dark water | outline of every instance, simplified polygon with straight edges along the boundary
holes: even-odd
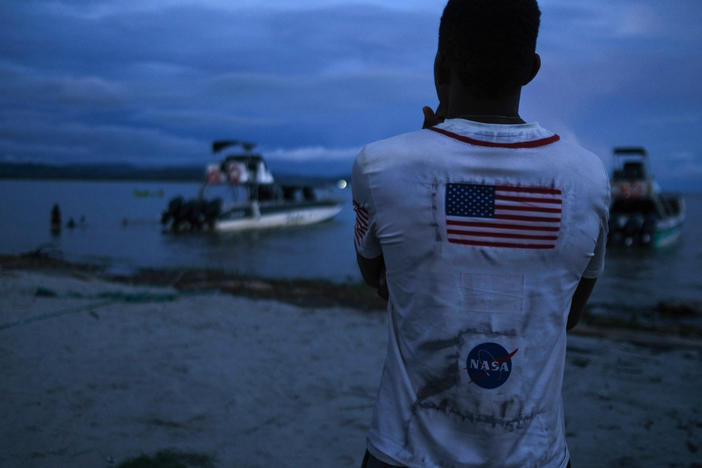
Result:
[[[193,183],[37,181],[0,181],[0,218],[5,226],[0,232],[0,251],[7,253],[25,252],[44,245],[62,253],[65,259],[109,266],[114,271],[128,271],[143,267],[187,267],[224,269],[244,274],[271,277],[328,277],[339,282],[356,277],[353,246],[351,242],[353,217],[350,190],[334,190],[329,194],[344,201],[344,209],[334,220],[316,225],[283,230],[232,234],[196,233],[177,234],[163,233],[158,221],[170,198],[177,195],[196,197],[199,186]],[[52,236],[49,229],[50,210],[54,203],[59,203],[64,226],[59,236]],[[81,216],[85,216],[85,225],[68,230],[65,225],[71,216],[78,223]],[[163,197],[134,197],[134,189],[156,193],[163,191]]]
[[[65,259],[108,266],[114,271],[128,271],[143,267],[185,267],[214,268],[267,277],[302,278],[325,278],[337,281],[358,280],[352,243],[353,215],[350,190],[333,190],[331,195],[344,201],[344,209],[334,220],[313,226],[263,232],[224,235],[207,233],[176,235],[162,233],[158,219],[168,200],[174,195],[195,196],[197,184],[182,184],[147,182],[10,181],[4,179],[0,184],[0,217],[3,227],[0,231],[0,253],[22,253],[43,245],[63,254]],[[689,194],[686,198],[688,217],[679,243],[659,251],[612,250],[608,251],[606,272],[598,282],[593,302],[647,306],[663,300],[702,301],[702,221],[702,196]],[[49,213],[54,202],[60,204],[64,225],[72,216],[76,222],[84,215],[86,223],[72,230],[64,228],[58,237],[49,233]],[[162,197],[136,198],[133,189],[164,192]]]

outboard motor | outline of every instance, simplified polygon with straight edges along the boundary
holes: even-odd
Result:
[[[620,246],[624,244],[624,229],[626,225],[628,220],[628,216],[621,214],[610,216],[609,223],[608,242],[613,245]]]
[[[162,213],[161,220],[161,224],[166,225],[171,219],[175,219],[176,215],[180,210],[183,204],[184,200],[182,196],[178,196],[173,198],[169,201],[167,209]]]
[[[634,245],[634,243],[638,241],[640,232],[643,225],[644,220],[642,216],[638,215],[633,215],[629,217],[629,218],[624,228],[624,244],[626,247],[630,247]]]
[[[640,244],[643,245],[648,246],[652,243],[656,230],[657,219],[655,215],[649,214],[645,219],[642,226],[640,234]]]
[[[210,230],[214,229],[215,224],[217,217],[221,214],[222,198],[217,198],[212,200],[205,203],[204,210],[204,222]]]

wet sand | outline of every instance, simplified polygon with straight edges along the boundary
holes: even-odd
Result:
[[[365,436],[380,375],[387,340],[383,313],[368,312],[372,305],[344,307],[311,298],[296,305],[270,297],[254,298],[213,290],[128,284],[105,280],[94,272],[80,268],[40,269],[31,266],[0,268],[0,421],[0,467],[109,467],[140,454],[171,448],[214,455],[218,467],[358,467],[365,447]],[[568,440],[575,467],[692,467],[702,459],[702,347],[698,337],[677,344],[676,337],[663,337],[647,346],[632,345],[631,339],[600,330],[585,329],[592,336],[570,335],[564,393]],[[242,288],[268,289],[254,283]]]

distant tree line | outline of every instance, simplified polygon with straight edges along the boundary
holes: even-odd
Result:
[[[37,179],[70,180],[106,180],[158,181],[203,182],[205,177],[204,166],[183,166],[157,167],[139,166],[118,163],[92,164],[79,163],[62,165],[57,165],[45,163],[16,163],[0,162],[0,179]],[[330,184],[339,179],[348,179],[350,175],[342,173],[332,176],[314,175],[306,171],[304,175],[300,169],[290,171],[274,171],[274,175],[278,183],[284,184],[317,186]]]
[[[203,168],[199,166],[151,167],[140,167],[128,164],[78,164],[56,165],[44,163],[0,163],[0,179],[53,179],[94,180],[143,180],[166,181],[203,181]]]

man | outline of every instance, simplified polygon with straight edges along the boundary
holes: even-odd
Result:
[[[439,104],[436,113],[425,107],[425,129],[369,144],[358,154],[353,171],[354,206],[357,213],[355,240],[359,266],[366,282],[388,293],[389,344],[364,460],[365,467],[567,467],[570,456],[566,445],[561,393],[566,347],[566,329],[575,326],[603,266],[609,199],[608,177],[598,157],[534,123],[525,123],[518,114],[521,87],[532,80],[541,66],[535,47],[540,15],[536,0],[449,0],[442,16],[434,72]]]

